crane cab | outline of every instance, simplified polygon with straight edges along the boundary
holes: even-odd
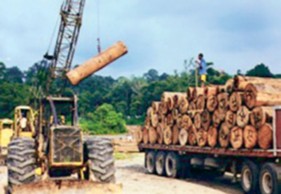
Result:
[[[18,106],[15,108],[14,115],[14,128],[15,136],[18,137],[29,137],[31,138],[35,136],[35,124],[34,113],[33,109],[29,106]]]

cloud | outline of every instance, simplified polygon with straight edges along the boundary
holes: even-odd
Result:
[[[200,0],[179,0],[175,1],[169,0],[153,0],[149,1],[137,0],[109,0],[105,1],[97,0],[88,0],[86,4],[83,23],[74,59],[73,64],[79,64],[98,53],[96,41],[98,35],[101,39],[103,50],[120,40],[125,41],[130,53],[98,73],[104,75],[121,76],[140,75],[152,68],[165,72],[171,73],[175,70],[183,71],[183,61],[196,56],[200,52],[204,53],[207,60],[215,63],[215,67],[234,74],[238,68],[245,71],[262,62],[269,66],[273,72],[281,72],[280,64],[281,58],[279,52],[281,48],[280,22],[281,18],[279,11],[281,7],[281,2],[277,1],[248,0],[226,1],[216,0],[212,1]],[[31,1],[12,0],[3,2],[0,8],[1,25],[0,38],[0,60],[11,59],[9,62],[5,61],[9,66],[18,65],[24,70],[40,59],[47,49],[54,26],[58,16],[61,1],[47,0]],[[100,13],[100,25],[98,25],[97,12],[99,7]]]

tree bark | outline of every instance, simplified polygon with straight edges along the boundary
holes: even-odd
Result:
[[[148,130],[145,126],[143,129],[143,142],[144,144],[148,144],[149,143],[149,139]]]
[[[233,92],[230,97],[229,102],[229,107],[231,111],[236,112],[237,112],[242,105],[243,99],[243,93],[239,92]]]
[[[218,110],[215,110],[212,116],[212,119],[214,127],[216,127],[220,126],[220,125],[222,122],[223,121]]]
[[[218,103],[217,96],[215,95],[210,95],[209,97],[208,95],[207,102],[207,110],[210,112],[214,112],[218,105]]]
[[[208,131],[208,145],[213,148],[214,147],[217,145],[218,133],[218,131],[216,127],[211,126]]]
[[[208,135],[207,131],[203,129],[199,129],[196,134],[197,143],[199,147],[204,147],[207,143],[208,139]]]
[[[188,140],[188,131],[185,129],[181,129],[179,133],[179,142],[181,146],[185,146],[187,144]]]
[[[170,126],[166,126],[166,127],[164,131],[164,144],[167,145],[171,145],[173,137],[172,139],[173,136],[172,131],[172,130]]]
[[[152,127],[148,129],[149,143],[151,144],[155,144],[157,141],[157,133],[155,128],[153,127]]]
[[[221,119],[224,120],[226,115],[226,113],[228,110],[229,102],[228,97],[228,93],[220,93],[218,96],[218,111]]]
[[[201,114],[198,112],[197,112],[194,117],[194,125],[196,129],[200,129],[202,125]]]
[[[160,102],[159,113],[164,115],[167,114],[168,110],[168,108],[166,102],[162,101]]]
[[[185,114],[187,111],[189,107],[189,103],[186,97],[181,97],[180,100],[179,109],[181,114]]]
[[[229,146],[230,138],[230,130],[227,126],[226,123],[223,123],[220,128],[219,135],[219,142],[221,147],[223,148],[227,148]]]
[[[244,129],[244,135],[243,133],[244,139],[245,148],[252,149],[257,145],[258,135],[256,130],[253,126],[249,125],[247,125]]]
[[[246,106],[241,106],[237,113],[237,124],[239,127],[244,128],[249,122],[250,112]]]
[[[197,131],[197,130],[194,125],[189,129],[188,133],[189,131],[188,136],[188,141],[189,145],[193,146],[196,145],[197,141],[196,135]]]
[[[216,95],[214,96],[218,95],[219,91],[219,86],[209,86],[211,87],[206,87],[205,92],[206,96],[209,96],[207,97],[211,96]]]
[[[179,108],[180,106],[181,100],[182,98],[186,99],[186,93],[175,93],[173,97],[174,108]]]
[[[201,115],[202,128],[206,131],[208,131],[209,128],[211,123],[211,118],[210,113],[206,110],[202,112]]]
[[[164,137],[163,131],[163,127],[160,125],[158,125],[157,130],[157,143],[159,144],[163,144],[164,139],[163,135]]]
[[[172,110],[174,106],[173,99],[174,94],[175,96],[175,92],[163,92],[161,99],[161,100],[164,104],[165,102],[168,110]]]
[[[262,125],[258,132],[258,143],[259,147],[265,150],[270,149],[268,148],[272,148],[273,135],[272,126],[270,124],[266,123],[267,124]]]
[[[254,108],[250,115],[250,119],[251,125],[252,125],[257,129],[261,128],[266,122],[271,123],[272,123],[273,115],[273,107],[257,107],[255,108]]]
[[[181,124],[180,128],[187,130],[193,125],[192,121],[190,117],[191,116],[189,116],[186,114],[182,116],[181,119]]]
[[[234,91],[234,79],[230,79],[226,82],[225,86],[226,92],[231,93]]]
[[[205,109],[206,99],[205,101],[205,96],[203,95],[198,95],[197,99],[196,100],[196,109],[199,110],[204,110]]]
[[[246,88],[244,86],[249,83],[267,83],[271,85],[281,85],[281,79],[269,78],[256,77],[244,76],[235,76],[234,81],[234,88],[240,90],[238,89],[242,90]]]
[[[239,127],[236,126],[232,128],[230,134],[230,142],[233,148],[236,149],[240,149],[243,145],[243,129]]]
[[[159,112],[159,110],[160,102],[158,102],[154,101],[153,103],[152,101],[152,108],[154,113],[158,114]]]
[[[172,143],[173,145],[177,145],[179,142],[179,129],[175,124],[172,129]]]
[[[151,125],[154,127],[157,127],[159,121],[158,116],[159,115],[153,112],[150,114]]]
[[[236,125],[236,119],[237,121],[236,114],[229,110],[230,111],[227,111],[226,115],[225,122],[229,129],[230,129]]]

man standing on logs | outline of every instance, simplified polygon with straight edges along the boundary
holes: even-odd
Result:
[[[203,57],[203,55],[201,52],[198,56],[198,61],[195,62],[198,64],[199,69],[199,73],[200,77],[201,87],[205,87],[205,84],[207,80],[207,66],[206,62]]]

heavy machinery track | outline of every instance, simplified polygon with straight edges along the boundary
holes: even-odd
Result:
[[[35,179],[35,170],[36,166],[35,151],[35,143],[34,139],[28,138],[14,138],[10,143],[8,147],[7,165],[8,171],[8,185],[10,189],[13,185],[18,185],[30,183],[34,181]]]
[[[112,143],[110,139],[93,137],[95,138],[90,138],[86,140],[87,152],[90,171],[91,176],[90,176],[92,180],[99,182],[110,183],[114,183],[115,181],[115,170],[113,152],[113,148]]]

